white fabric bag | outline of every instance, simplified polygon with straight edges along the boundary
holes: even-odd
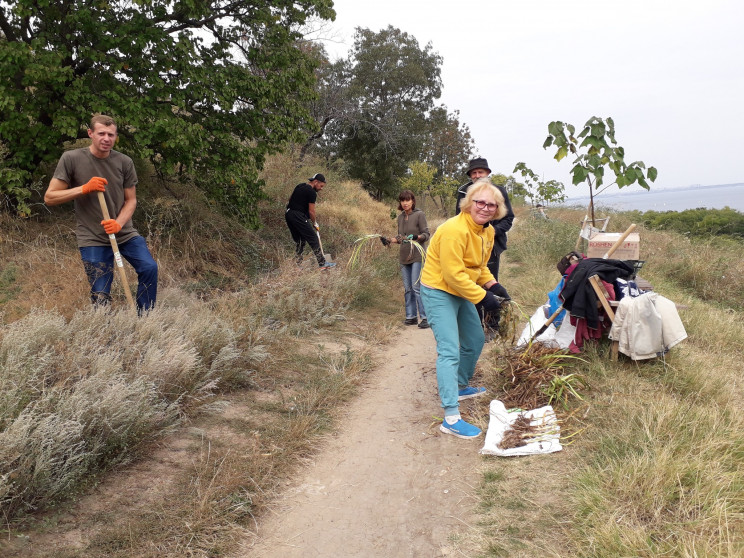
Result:
[[[537,337],[535,341],[543,344],[549,347],[555,348],[566,349],[574,339],[575,333],[575,326],[571,325],[568,313],[558,330],[552,322],[544,333]],[[546,321],[544,306],[539,306],[523,330],[515,346],[520,347],[528,345],[532,336],[544,325]]]
[[[501,400],[492,400],[490,404],[490,418],[483,448],[479,452],[480,454],[502,456],[521,456],[556,452],[563,450],[560,441],[560,428],[552,406],[546,406],[528,411],[524,411],[517,409],[508,411]],[[517,418],[521,413],[531,420],[532,425],[539,426],[546,432],[538,441],[529,442],[525,446],[503,449],[497,447],[503,438],[505,432]]]

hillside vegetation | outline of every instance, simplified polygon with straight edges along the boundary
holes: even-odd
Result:
[[[636,362],[621,356],[618,362],[609,361],[607,342],[587,347],[581,362],[570,370],[587,380],[589,387],[580,391],[584,401],[574,400],[564,418],[567,432],[576,432],[563,453],[526,459],[487,460],[480,490],[483,518],[480,536],[467,542],[474,545],[474,556],[646,557],[669,556],[740,556],[744,550],[744,501],[741,482],[744,464],[741,364],[744,354],[743,297],[741,243],[691,238],[670,232],[651,231],[640,227],[641,259],[646,260],[640,275],[652,283],[655,290],[676,303],[689,337],[662,358]],[[523,219],[511,234],[506,271],[502,280],[527,314],[546,301],[546,294],[560,279],[554,264],[566,248],[573,249],[583,211],[551,210],[551,221]],[[502,349],[492,346],[483,373],[495,390],[504,383]],[[608,230],[623,231],[631,223],[629,214],[613,213]],[[488,410],[484,401],[481,412],[486,425]]]
[[[26,512],[44,510],[83,489],[98,474],[137,457],[148,443],[192,416],[216,394],[254,385],[256,371],[277,360],[272,349],[346,320],[351,308],[364,306],[377,287],[396,273],[393,265],[323,275],[309,256],[300,271],[294,262],[293,247],[283,217],[284,205],[294,185],[316,171],[292,166],[291,161],[277,158],[265,170],[271,186],[260,209],[265,227],[251,232],[213,209],[190,190],[181,190],[174,184],[158,184],[145,173],[138,189],[139,206],[134,221],[160,263],[161,277],[157,310],[138,320],[128,313],[120,285],[115,281],[113,309],[99,311],[90,307],[87,284],[74,239],[72,205],[22,222],[2,214],[2,254],[0,284],[3,324],[0,333],[0,510],[8,525]],[[318,219],[322,223],[326,251],[341,254],[349,251],[354,239],[367,232],[390,232],[390,209],[370,198],[356,183],[339,181],[329,172],[329,184],[318,201]],[[130,268],[130,286],[137,280]]]
[[[3,317],[0,339],[0,504],[7,533],[4,556],[215,556],[232,550],[240,532],[258,522],[282,484],[313,451],[313,439],[332,428],[338,413],[375,365],[371,348],[397,333],[402,304],[396,258],[378,243],[368,243],[356,268],[345,266],[355,240],[364,234],[394,232],[389,205],[374,201],[357,185],[330,172],[317,209],[324,246],[341,264],[334,272],[319,272],[312,261],[297,270],[282,210],[292,187],[323,167],[297,168],[289,158],[275,157],[265,167],[266,197],[259,209],[264,227],[248,232],[189,191],[142,176],[135,224],[146,238],[161,266],[161,288],[157,310],[141,320],[133,319],[119,290],[112,311],[94,311],[89,307],[87,286],[74,241],[71,206],[23,222],[1,214],[0,297]],[[640,227],[643,274],[662,295],[676,302],[690,338],[659,360],[609,362],[605,343],[588,347],[576,370],[590,385],[569,408],[575,438],[562,454],[515,460],[485,458],[479,506],[483,521],[459,542],[471,556],[736,556],[744,549],[744,470],[744,422],[740,374],[744,343],[741,243],[690,238]],[[230,438],[197,442],[192,466],[179,474],[166,502],[131,510],[111,510],[104,516],[107,527],[90,540],[84,552],[23,547],[24,536],[55,538],[54,514],[128,463],[148,456],[161,436],[194,422],[208,423],[214,399],[242,393],[242,420]],[[533,220],[525,208],[516,207],[518,218],[502,261],[503,278],[523,320],[541,304],[559,279],[554,263],[575,245],[582,211],[551,210],[551,221]],[[504,341],[488,344],[480,365],[483,380],[496,394],[503,383]],[[343,343],[351,336],[361,342],[333,355],[315,345],[333,337]],[[610,230],[624,230],[632,221],[621,212],[612,216]],[[476,420],[484,428],[489,418],[484,406]]]

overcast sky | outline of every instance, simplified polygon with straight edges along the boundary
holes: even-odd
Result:
[[[561,120],[579,127],[593,116],[614,118],[618,143],[624,147],[627,161],[640,160],[657,168],[659,175],[651,189],[744,182],[744,0],[617,0],[425,0],[333,0],[338,18],[331,25],[336,40],[325,44],[332,58],[344,57],[353,43],[354,27],[365,27],[376,31],[391,25],[416,37],[421,47],[430,42],[443,59],[442,71],[443,93],[439,102],[461,113],[461,121],[469,126],[476,144],[476,155],[486,156],[493,171],[511,175],[515,164],[522,161],[547,180],[562,180],[570,197],[587,193],[570,183],[571,156],[558,163],[553,159],[554,149],[542,150],[549,121]]]

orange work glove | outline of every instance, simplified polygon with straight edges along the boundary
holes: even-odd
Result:
[[[116,234],[123,228],[115,219],[111,219],[101,221],[102,226],[107,234]]]
[[[95,191],[99,191],[104,192],[107,181],[105,178],[99,177],[93,177],[86,184],[82,185],[82,194],[88,194]]]

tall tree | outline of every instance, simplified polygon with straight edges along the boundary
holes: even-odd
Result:
[[[328,58],[324,48],[315,42],[314,54],[319,62],[316,71],[316,84],[317,96],[309,102],[309,108],[312,118],[311,126],[305,133],[305,140],[300,150],[300,160],[304,159],[307,153],[313,148],[317,150],[328,154],[328,139],[325,133],[330,125],[337,125],[344,121],[353,121],[358,118],[359,104],[356,99],[352,96],[350,88],[350,59],[340,59],[332,63]]]
[[[468,161],[471,157],[474,147],[474,142],[467,125],[459,123],[459,111],[448,112],[447,107],[442,105],[431,110],[427,123],[427,132],[424,148],[423,159],[437,167],[437,179],[447,176],[461,181]]]
[[[428,113],[441,92],[440,70],[442,58],[434,52],[431,43],[421,48],[415,38],[400,30],[390,26],[376,33],[368,29],[357,28],[353,47],[346,67],[349,98],[354,99],[354,111],[348,118],[338,119],[329,128],[329,142],[333,151],[346,162],[348,173],[354,178],[360,179],[373,195],[380,197],[386,193],[392,193],[400,177],[404,176],[409,161],[418,159],[423,149]]]
[[[151,159],[161,173],[172,173],[189,180],[251,222],[255,222],[255,204],[260,188],[258,172],[266,155],[294,136],[308,121],[307,102],[314,94],[314,58],[297,47],[298,29],[310,16],[333,20],[332,0],[207,0],[199,2],[172,0],[84,2],[72,0],[0,0],[0,192],[20,214],[28,214],[29,186],[39,178],[39,165],[58,158],[66,142],[82,137],[92,112],[108,113],[119,120],[120,150]]]

